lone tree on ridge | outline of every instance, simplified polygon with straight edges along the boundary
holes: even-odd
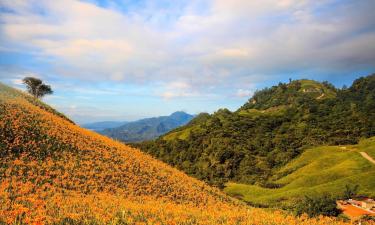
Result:
[[[25,77],[23,80],[23,82],[26,86],[29,93],[32,95],[37,98],[41,98],[47,94],[52,94],[53,92],[50,86],[43,83],[43,81],[37,78],[33,77]]]

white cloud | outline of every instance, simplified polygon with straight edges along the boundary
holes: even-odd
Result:
[[[254,91],[250,90],[238,89],[236,95],[238,97],[242,97],[240,98],[247,97],[251,97],[253,95]]]
[[[114,5],[110,8],[102,8],[87,2],[68,0],[55,1],[43,0],[3,0],[0,5],[5,8],[10,9],[13,13],[1,12],[1,49],[5,49],[30,53],[53,68],[54,74],[98,81],[107,80],[140,84],[149,83],[164,84],[158,94],[164,98],[204,96],[221,89],[228,88],[244,96],[251,83],[243,83],[252,74],[259,74],[257,80],[287,71],[299,72],[312,69],[347,71],[354,68],[375,67],[375,17],[372,10],[375,6],[374,0],[349,1],[345,4],[335,5],[333,0],[314,1],[310,0],[219,0],[207,1],[199,0],[191,1],[186,5],[178,5],[178,9],[158,7],[156,3],[148,2],[144,8],[134,8],[131,12],[124,13]],[[318,8],[327,8],[318,13]],[[202,11],[201,5],[207,6]]]
[[[167,100],[174,98],[181,97],[192,97],[200,95],[198,94],[190,84],[186,82],[177,81],[175,82],[167,83],[163,88],[163,92],[159,95],[162,97]]]

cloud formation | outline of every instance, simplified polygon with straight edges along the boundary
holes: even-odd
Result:
[[[47,65],[48,69],[34,72],[44,75],[65,77],[96,82],[109,82],[139,85],[153,85],[155,95],[165,99],[178,98],[194,98],[198,96],[232,96],[247,97],[258,83],[275,79],[281,74],[307,74],[313,77],[313,73],[346,74],[375,68],[375,2],[371,0],[318,0],[243,0],[129,1],[100,1],[90,0],[86,1],[68,0],[55,1],[43,0],[1,0],[0,5],[0,51],[26,53],[40,64]]]

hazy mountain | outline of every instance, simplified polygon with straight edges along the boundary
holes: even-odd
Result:
[[[105,129],[113,128],[121,126],[129,122],[123,121],[101,121],[103,122],[99,122],[89,123],[81,125],[83,127],[87,129],[93,130],[96,131],[101,131]]]
[[[98,132],[102,134],[110,137],[115,139],[127,142],[137,142],[147,140],[151,140],[160,136],[180,126],[187,124],[194,116],[181,111],[179,111],[167,116],[163,116],[143,119],[136,121],[127,123],[121,126],[114,128],[108,128]]]

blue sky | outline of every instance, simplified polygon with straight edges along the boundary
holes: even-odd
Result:
[[[375,1],[371,0],[221,0],[204,0],[174,1],[160,0],[146,1],[124,0],[87,0],[83,1],[67,0],[56,1],[46,0],[0,0],[0,81],[22,89],[21,79],[26,76],[40,77],[53,87],[55,93],[43,99],[79,123],[108,120],[133,120],[150,116],[167,115],[180,109],[190,113],[211,112],[224,107],[234,110],[243,104],[258,89],[293,79],[307,78],[322,81],[327,80],[338,86],[347,85],[360,76],[375,72]]]

